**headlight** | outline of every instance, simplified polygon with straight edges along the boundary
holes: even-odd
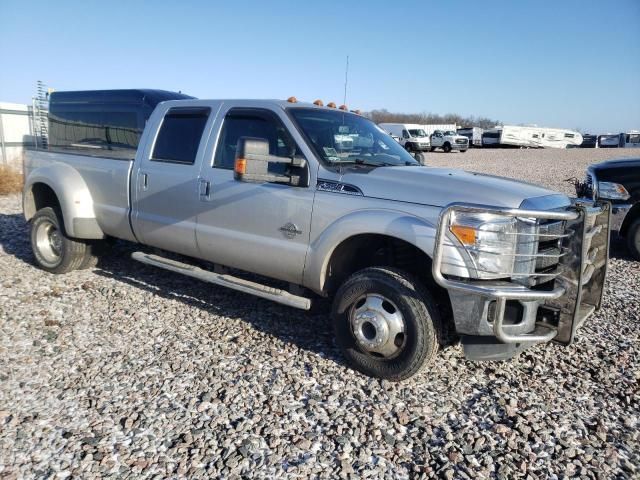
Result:
[[[617,183],[598,181],[598,197],[600,198],[614,200],[626,200],[630,198],[630,195],[623,185]]]
[[[451,217],[450,231],[468,253],[475,265],[478,279],[491,279],[511,277],[530,272],[535,265],[537,223],[533,221],[519,220],[513,217],[486,213],[481,214],[456,212]],[[519,243],[519,232],[525,234]]]

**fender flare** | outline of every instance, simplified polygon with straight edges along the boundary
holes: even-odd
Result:
[[[330,260],[337,247],[350,238],[359,235],[366,234],[383,235],[405,241],[415,246],[426,254],[429,258],[433,258],[437,226],[425,219],[401,211],[376,209],[355,211],[339,218],[329,225],[322,233],[309,247],[303,279],[303,285],[318,293],[322,293],[326,283],[327,271]],[[466,264],[465,260],[456,249],[447,249],[447,261],[454,263],[466,270]]]
[[[95,215],[92,196],[82,176],[72,167],[66,164],[56,162],[40,166],[31,171],[25,180],[23,192],[23,208],[25,219],[29,220],[36,214],[36,204],[33,189],[35,184],[44,184],[52,190],[58,199],[66,232],[71,237],[86,239],[103,239],[105,235],[99,226]]]

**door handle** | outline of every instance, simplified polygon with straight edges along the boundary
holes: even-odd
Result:
[[[142,190],[145,191],[148,189],[148,174],[146,173],[142,173],[141,176],[141,182]]]
[[[205,179],[200,178],[198,184],[198,190],[200,198],[203,199],[209,200],[211,191],[210,182]]]

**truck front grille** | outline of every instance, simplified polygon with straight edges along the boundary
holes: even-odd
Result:
[[[468,143],[468,140],[466,139],[457,139],[454,141],[458,144],[464,144]]]

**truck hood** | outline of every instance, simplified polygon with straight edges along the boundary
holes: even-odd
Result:
[[[364,195],[370,197],[442,207],[454,202],[482,204],[510,208],[518,208],[526,200],[553,195],[557,197],[554,206],[571,204],[568,197],[532,184],[516,180],[453,169],[424,167],[380,167],[369,170],[347,171],[339,181],[359,187]],[[530,202],[526,204],[530,208],[538,202]]]

